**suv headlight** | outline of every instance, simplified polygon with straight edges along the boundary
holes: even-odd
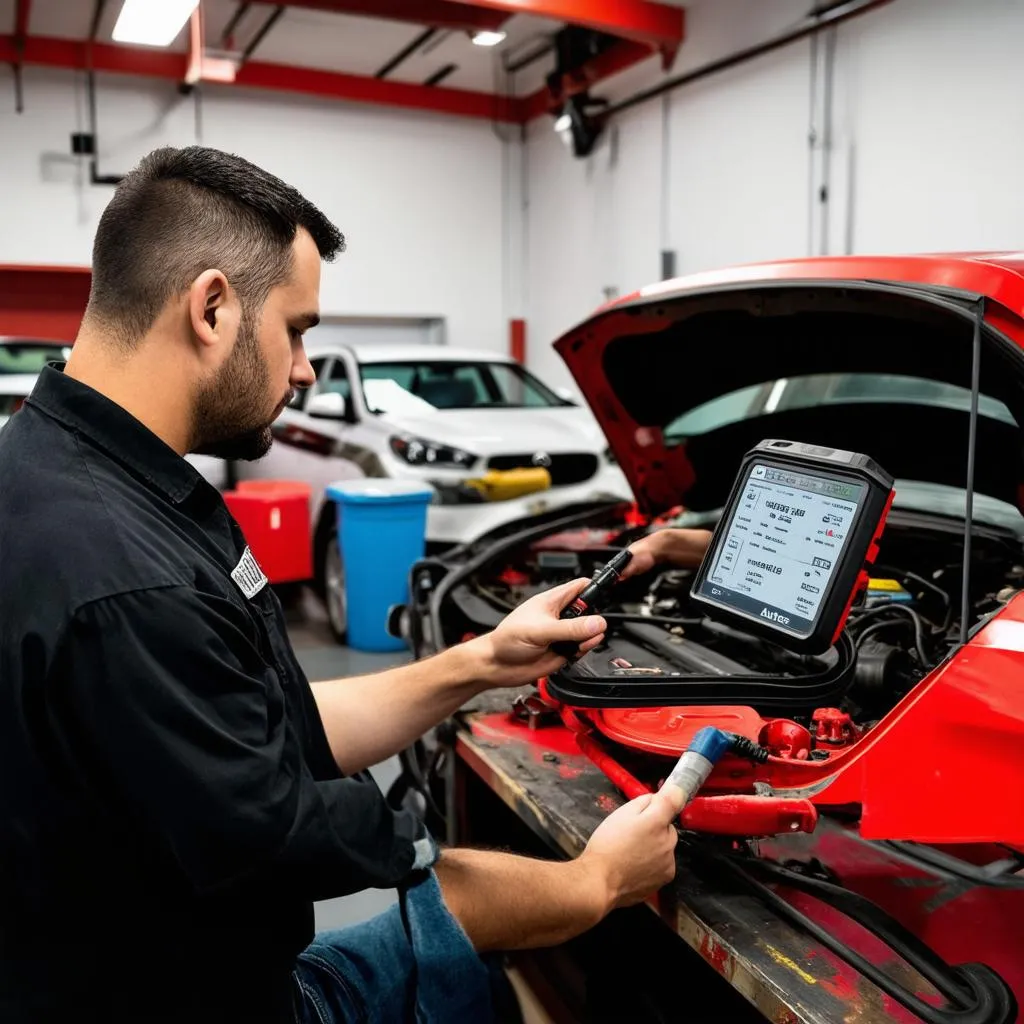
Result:
[[[476,461],[477,457],[471,453],[460,449],[407,434],[402,434],[389,437],[389,447],[396,456],[411,465],[469,469]]]
[[[606,461],[614,465],[618,463],[612,448],[610,446],[605,449],[604,454]]]

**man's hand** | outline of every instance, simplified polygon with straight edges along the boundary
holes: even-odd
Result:
[[[598,826],[577,862],[581,868],[586,868],[606,903],[607,910],[639,903],[672,880],[676,872],[675,853],[677,838],[674,823],[681,809],[668,793],[660,792],[636,798],[615,811]]]
[[[550,650],[550,645],[557,641],[571,641],[579,645],[580,653],[585,653],[601,642],[606,628],[606,621],[599,615],[582,616],[574,619],[560,620],[559,615],[587,585],[588,579],[577,579],[530,598],[506,616],[499,626],[489,634],[466,643],[482,661],[481,682],[493,687],[522,685],[554,672],[566,664],[566,659]]]
[[[622,573],[624,579],[647,572],[660,563],[679,568],[696,568],[701,562],[708,548],[712,535],[711,531],[699,529],[677,528],[669,528],[656,531],[631,545],[632,560]]]

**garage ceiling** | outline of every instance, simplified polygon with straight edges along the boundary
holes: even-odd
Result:
[[[206,57],[227,55],[239,65],[233,81],[239,85],[521,123],[539,115],[558,111],[565,99],[656,53],[667,67],[683,39],[683,0],[291,0],[278,4],[201,0],[202,52]],[[111,37],[123,0],[0,0],[0,61],[16,66],[33,65],[145,75],[184,82],[192,48],[187,24],[169,48],[120,45]],[[470,33],[485,29],[505,31],[506,37],[495,49],[473,45]]]

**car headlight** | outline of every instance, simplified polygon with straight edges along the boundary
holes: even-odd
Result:
[[[392,452],[401,459],[411,465],[469,469],[476,461],[477,457],[471,453],[460,449],[407,434],[393,436],[389,438],[389,445]]]
[[[613,451],[611,447],[605,448],[604,456],[607,462],[614,465],[617,464],[617,460]]]

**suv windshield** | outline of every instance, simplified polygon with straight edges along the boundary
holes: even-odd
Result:
[[[764,382],[728,393],[687,411],[667,425],[664,432],[666,443],[678,443],[742,420],[773,413],[825,405],[864,402],[938,406],[969,412],[971,395],[969,389],[932,380],[900,375],[854,373],[850,374],[816,374]],[[926,482],[897,480],[897,505],[954,516],[965,514],[965,491]],[[983,495],[976,495],[974,509],[977,519],[1008,527],[1019,533],[1024,527],[1024,521],[1019,510],[1011,505]],[[979,398],[979,415],[1010,424],[1017,423],[1006,404],[982,394]]]
[[[69,348],[58,343],[32,340],[0,340],[0,374],[39,374],[48,362],[66,360]]]
[[[365,363],[359,367],[367,409],[375,413],[415,413],[450,409],[547,408],[571,405],[517,364],[490,362],[425,361],[389,363]]]

